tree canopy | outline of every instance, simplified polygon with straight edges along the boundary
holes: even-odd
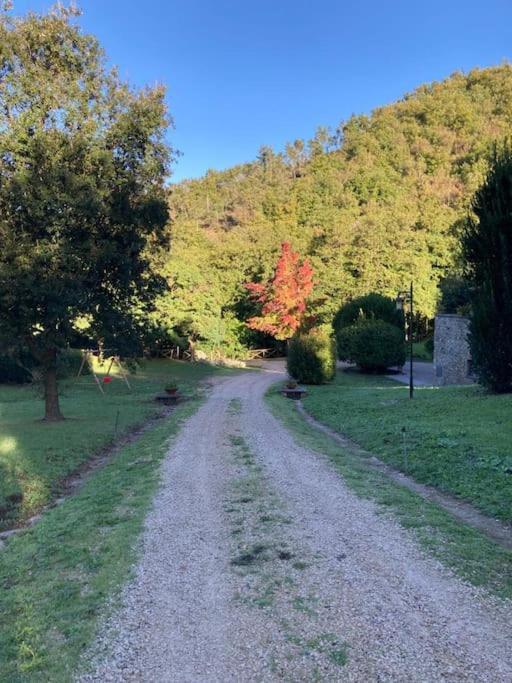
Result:
[[[32,13],[17,19],[5,11],[0,12],[0,276],[0,334],[12,344],[27,345],[44,369],[47,419],[60,419],[55,372],[57,352],[68,344],[80,319],[92,339],[102,340],[106,346],[134,343],[138,321],[152,304],[155,294],[163,292],[164,279],[150,268],[149,249],[156,253],[165,240],[164,227],[168,218],[164,180],[168,169],[169,151],[163,139],[167,121],[162,87],[135,92],[119,79],[115,71],[106,68],[103,52],[95,38],[81,32],[72,19],[77,11],[58,7],[44,15]]]
[[[263,146],[255,160],[223,171],[209,171],[203,178],[172,185],[170,196],[172,249],[161,267],[172,288],[158,303],[159,315],[171,327],[194,329],[196,336],[209,344],[213,333],[218,337],[220,320],[224,341],[231,343],[247,333],[241,323],[253,314],[244,282],[269,280],[283,240],[309,260],[315,272],[318,322],[328,322],[346,300],[375,291],[394,298],[413,278],[418,312],[431,317],[436,310],[439,280],[451,271],[457,256],[459,234],[472,197],[485,176],[490,143],[509,132],[512,121],[512,66],[506,65],[456,74],[444,81],[422,86],[395,103],[378,109],[368,116],[354,116],[334,130],[320,129],[311,140],[291,143],[282,153]]]
[[[246,287],[256,302],[262,306],[259,314],[248,319],[247,324],[249,328],[263,332],[272,336],[279,341],[285,341],[291,338],[304,322],[306,317],[308,300],[313,290],[313,270],[307,260],[301,261],[299,254],[293,251],[289,242],[284,242],[281,247],[281,254],[278,260],[273,277],[266,283],[246,283]]]

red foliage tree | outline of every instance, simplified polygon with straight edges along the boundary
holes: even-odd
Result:
[[[261,314],[251,318],[246,322],[249,328],[271,334],[276,340],[288,340],[297,331],[305,319],[307,301],[313,290],[313,270],[308,260],[301,260],[299,254],[292,250],[290,243],[284,242],[281,247],[281,254],[278,260],[273,278],[266,283],[249,283],[245,285],[254,300],[262,305]]]

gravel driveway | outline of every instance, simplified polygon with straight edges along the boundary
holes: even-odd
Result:
[[[282,425],[270,414],[263,401],[264,392],[279,376],[271,372],[246,372],[216,384],[208,400],[186,424],[163,464],[162,485],[146,524],[140,561],[133,580],[124,590],[121,607],[107,623],[92,651],[94,673],[82,677],[82,681],[214,682],[247,681],[355,681],[359,682],[512,681],[512,611],[509,604],[497,602],[456,578],[418,548],[412,537],[372,503],[355,497],[324,458],[297,445]]]

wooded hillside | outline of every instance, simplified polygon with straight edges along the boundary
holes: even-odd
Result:
[[[286,239],[313,263],[319,316],[328,320],[345,300],[374,290],[393,297],[414,278],[418,309],[428,317],[435,313],[439,279],[455,265],[458,223],[467,213],[470,199],[485,174],[490,144],[510,133],[512,120],[512,66],[506,64],[492,68],[474,70],[467,74],[457,73],[442,82],[422,86],[396,103],[375,110],[370,116],[354,116],[334,131],[319,129],[311,141],[296,140],[282,154],[264,146],[255,161],[222,171],[209,171],[204,178],[173,185],[170,194],[172,246],[161,267],[171,284],[171,291],[159,302],[158,319],[186,334],[192,332],[208,344],[234,346],[249,338],[243,322],[253,311],[244,282],[270,276],[282,241]]]

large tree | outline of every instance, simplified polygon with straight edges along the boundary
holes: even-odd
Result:
[[[148,246],[160,244],[167,218],[165,179],[171,154],[163,139],[168,124],[162,87],[135,92],[120,80],[115,71],[107,69],[103,52],[94,36],[83,34],[75,23],[76,10],[57,7],[45,15],[31,13],[22,18],[13,17],[5,7],[0,13],[0,335],[15,345],[27,345],[43,370],[46,420],[61,420],[56,372],[58,352],[70,342],[78,319],[89,324],[88,335],[109,344],[113,338],[125,344],[134,338],[137,325],[158,291],[162,291],[163,281],[151,271],[147,256]]]
[[[470,342],[473,365],[482,384],[499,393],[512,391],[512,145],[506,142],[503,146],[495,148],[488,177],[473,199],[473,215],[468,221],[462,238],[463,252],[465,258],[471,303]]]

